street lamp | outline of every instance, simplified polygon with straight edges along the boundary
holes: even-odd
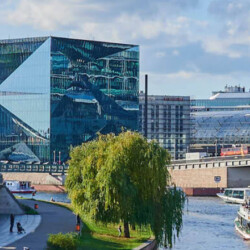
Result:
[[[61,152],[59,150],[59,166],[61,163]]]
[[[53,151],[54,157],[53,162],[55,165],[56,159],[56,151],[55,150]]]
[[[215,141],[215,156],[217,157],[218,154],[217,149],[217,138]]]

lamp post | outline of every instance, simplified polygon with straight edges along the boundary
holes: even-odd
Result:
[[[59,166],[61,163],[61,151],[59,151]]]
[[[217,138],[215,141],[215,156],[217,157],[218,154],[217,149]]]
[[[54,165],[56,161],[56,151],[54,149],[53,153],[54,157],[53,162]]]

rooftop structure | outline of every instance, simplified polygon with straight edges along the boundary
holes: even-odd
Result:
[[[191,100],[191,110],[192,112],[205,111],[225,111],[250,110],[250,92],[245,92],[245,87],[240,87],[226,86],[224,91],[214,91],[212,92],[212,96],[208,99],[195,99]]]

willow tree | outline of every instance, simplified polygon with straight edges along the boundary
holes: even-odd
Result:
[[[170,180],[166,165],[170,164],[170,156],[168,152],[153,141],[149,142],[142,136],[137,133],[128,131],[120,133],[117,137],[113,134],[101,135],[95,140],[81,145],[72,149],[70,153],[69,171],[66,181],[66,187],[74,209],[78,213],[83,213],[88,216],[96,222],[113,223],[123,223],[125,237],[130,237],[129,225],[145,226],[149,224],[155,236],[157,241],[171,246],[173,237],[175,230],[178,237],[182,224],[182,213],[184,198],[183,193],[173,188],[167,188]]]

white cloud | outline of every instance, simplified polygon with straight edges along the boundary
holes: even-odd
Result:
[[[179,56],[179,54],[180,54],[178,50],[173,50],[172,54],[175,56]]]
[[[36,0],[19,0],[19,2],[14,10],[10,10],[7,16],[7,21],[13,25],[30,25],[38,29],[42,29],[52,31],[57,29],[63,27],[75,26],[78,22],[83,22],[88,12],[94,11],[99,12],[104,10],[99,5],[95,4],[87,3],[86,1],[72,0],[67,1],[59,0],[42,0],[44,1]]]
[[[195,72],[179,71],[180,72],[166,74],[167,77],[173,79],[177,78],[181,79],[179,78],[185,79],[192,78],[194,76]]]
[[[223,90],[226,84],[233,84],[239,83],[239,79],[241,79],[243,84],[246,88],[249,88],[249,85],[245,85],[244,82],[247,82],[248,76],[242,72],[236,72],[232,74],[211,74],[199,72],[191,71],[187,72],[181,71],[171,74],[156,74],[153,72],[147,72],[148,78],[149,94],[156,94],[160,95],[164,94],[169,95],[176,95],[191,96],[194,98],[208,98],[214,90]],[[140,81],[141,83],[140,89],[144,91],[144,72],[142,72]]]

